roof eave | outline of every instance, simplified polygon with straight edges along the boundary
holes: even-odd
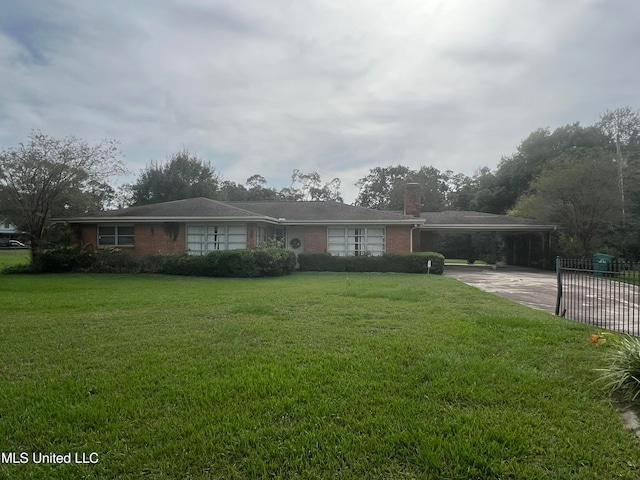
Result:
[[[377,219],[373,220],[369,219],[346,219],[337,220],[333,219],[319,220],[298,220],[282,219],[279,224],[292,226],[294,225],[301,226],[308,225],[312,226],[323,225],[362,225],[366,224],[377,225],[400,225],[407,226],[422,225],[425,221],[422,219],[415,218],[413,219]]]
[[[51,220],[55,223],[93,223],[145,223],[168,222],[188,223],[193,222],[263,222],[278,224],[278,219],[265,216],[250,216],[242,217],[220,216],[195,216],[191,217],[179,216],[174,217],[164,216],[120,216],[116,217],[83,217],[55,218]]]
[[[555,231],[558,227],[555,225],[522,225],[488,224],[427,224],[420,226],[421,230],[429,230],[433,231],[440,230],[473,231],[489,231],[512,232],[528,232]]]

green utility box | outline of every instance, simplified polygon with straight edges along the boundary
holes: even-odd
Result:
[[[599,277],[606,276],[611,270],[611,262],[615,261],[615,257],[611,255],[602,253],[595,253],[593,256],[593,263],[594,275]]]

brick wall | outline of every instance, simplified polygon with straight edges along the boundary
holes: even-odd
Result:
[[[95,248],[97,248],[97,225],[86,225],[82,224],[78,225],[79,239],[72,239],[73,242],[78,240],[82,243],[90,245]]]
[[[410,215],[416,217],[420,217],[422,208],[421,195],[421,189],[419,183],[408,183],[405,190],[404,209],[404,215]]]
[[[248,224],[247,227],[247,248],[253,248],[257,246],[257,225],[255,224]]]
[[[154,254],[158,253],[171,254],[176,254],[186,252],[186,235],[184,223],[158,223],[156,224],[141,224],[135,225],[134,231],[135,239],[135,246],[132,253],[139,254]]]
[[[410,226],[386,226],[386,253],[410,253]]]
[[[314,226],[312,227],[306,227],[304,235],[304,251],[316,253],[327,251],[327,226]]]
[[[413,252],[418,252],[425,251],[422,246],[422,242],[421,231],[418,229],[414,229],[412,232],[413,242],[412,249],[413,247]]]
[[[136,224],[134,229],[135,241],[135,248],[121,248],[136,254],[148,254],[161,253],[174,254],[186,252],[186,232],[184,223],[155,223],[153,224]],[[386,226],[386,251],[390,253],[408,253],[410,249],[410,226]],[[327,252],[327,226],[311,226],[304,229],[304,252]],[[79,231],[82,242],[97,247],[97,225],[79,225]],[[251,223],[248,227],[247,243],[248,249],[256,245],[256,225]],[[414,251],[420,251],[420,235],[417,229],[414,233]],[[269,229],[269,234],[273,236],[273,230]]]

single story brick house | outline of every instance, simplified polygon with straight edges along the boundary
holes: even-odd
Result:
[[[412,248],[411,239],[412,229],[422,221],[412,216],[351,206],[335,202],[280,202],[276,201],[226,202],[202,198],[194,198],[149,205],[137,206],[80,217],[65,219],[73,227],[78,239],[97,248],[116,247],[138,254],[187,252],[198,255],[217,250],[252,248],[270,239],[277,239],[294,252],[329,252],[335,255],[381,254],[385,252],[409,252]]]
[[[422,212],[419,184],[408,184],[404,212],[381,211],[334,202],[304,201],[300,202],[264,201],[229,202],[202,198],[195,198],[148,205],[136,206],[78,217],[58,219],[71,225],[78,241],[98,248],[117,247],[135,254],[184,253],[200,255],[217,250],[252,248],[270,239],[276,239],[295,252],[326,252],[341,256],[351,255],[416,252],[430,250],[429,231],[437,226],[430,222],[429,213]],[[545,226],[531,220],[508,217],[510,230],[548,231],[552,226]],[[508,218],[499,215],[477,214],[486,220],[481,229],[505,227],[497,219]],[[460,226],[464,225],[464,216],[441,215],[447,212],[439,212],[443,219],[457,218]]]

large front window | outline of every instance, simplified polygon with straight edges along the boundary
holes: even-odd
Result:
[[[98,247],[130,247],[134,246],[134,226],[98,226]]]
[[[358,228],[328,228],[328,244],[327,251],[333,255],[342,256],[377,255],[382,255],[385,251],[385,228],[378,228],[360,227]]]
[[[190,254],[195,255],[204,255],[213,251],[222,250],[243,249],[247,248],[247,230],[246,225],[235,226],[201,225],[189,225],[187,228],[187,249]]]

